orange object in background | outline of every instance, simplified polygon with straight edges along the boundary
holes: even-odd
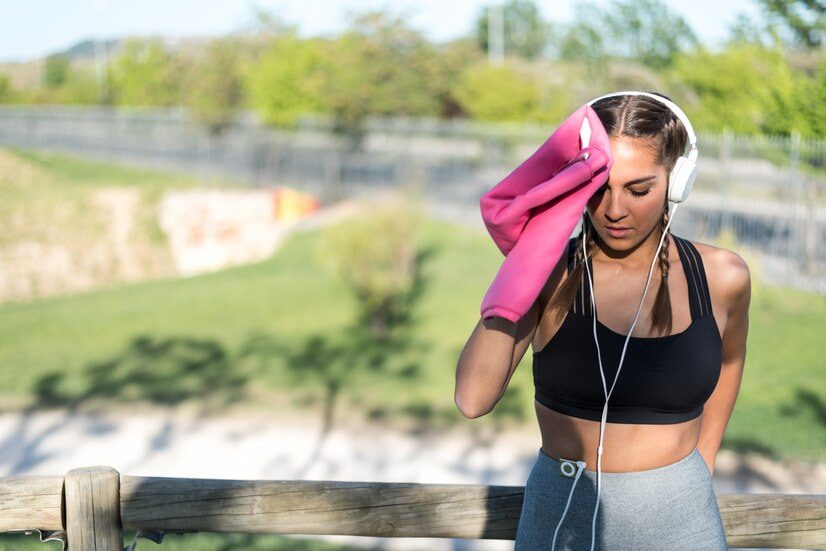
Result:
[[[275,219],[279,222],[288,223],[311,214],[319,209],[320,203],[313,195],[290,188],[282,187],[275,190],[274,195],[274,209]]]

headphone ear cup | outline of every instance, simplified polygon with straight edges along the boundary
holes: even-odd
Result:
[[[681,155],[677,160],[669,178],[668,200],[677,203],[684,201],[688,196],[696,179],[697,170],[696,163],[687,157]]]

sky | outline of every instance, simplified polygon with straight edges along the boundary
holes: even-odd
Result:
[[[360,11],[384,7],[395,13],[405,15],[411,26],[420,30],[431,40],[441,41],[470,33],[478,13],[494,0],[165,0],[38,0],[30,3],[17,0],[0,0],[0,62],[25,61],[67,48],[82,40],[115,38],[126,35],[147,34],[170,36],[193,36],[218,35],[246,28],[253,22],[256,7],[279,16],[288,23],[296,25],[302,36],[335,34],[343,28],[347,11]],[[754,0],[664,0],[671,10],[683,16],[703,43],[713,48],[724,38],[728,27],[740,12],[756,17],[759,13]],[[575,0],[536,0],[544,19],[559,22],[570,21],[579,3]],[[596,5],[609,5],[609,0],[595,0]]]

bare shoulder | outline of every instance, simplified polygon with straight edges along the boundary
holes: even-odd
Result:
[[[709,284],[709,289],[712,295],[722,300],[728,310],[749,296],[751,287],[751,276],[749,266],[743,257],[736,252],[725,248],[697,241],[691,241],[701,255]]]

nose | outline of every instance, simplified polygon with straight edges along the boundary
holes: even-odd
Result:
[[[627,210],[623,203],[623,198],[621,193],[615,193],[608,188],[609,190],[607,201],[605,208],[605,215],[608,220],[612,222],[617,222],[627,215]]]

